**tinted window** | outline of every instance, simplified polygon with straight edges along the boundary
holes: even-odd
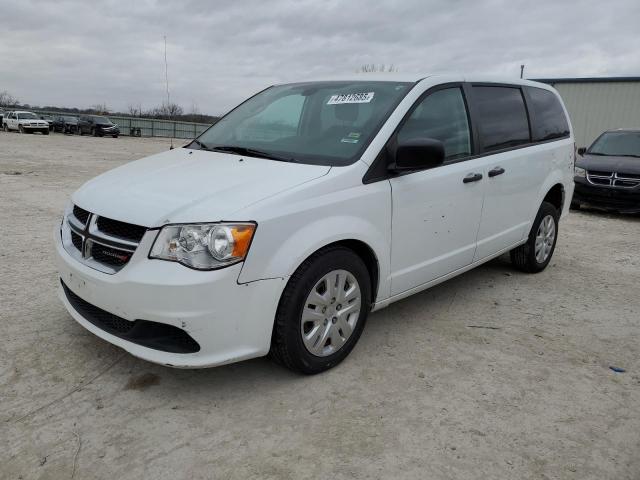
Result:
[[[538,88],[526,88],[531,102],[530,108],[533,114],[533,141],[540,141],[564,137],[569,135],[569,126],[562,107],[558,98],[553,92]]]
[[[433,138],[443,142],[445,149],[445,159],[450,160],[467,156],[471,154],[470,132],[465,104],[461,90],[456,87],[437,91],[424,98],[411,114],[406,122],[398,133],[398,141],[407,140],[413,138]]]
[[[481,142],[485,151],[492,151],[528,143],[530,140],[528,119],[523,98],[519,88],[478,86],[473,88],[475,100],[479,116],[481,136]]]

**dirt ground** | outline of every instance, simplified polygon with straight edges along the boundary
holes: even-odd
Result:
[[[53,258],[52,235],[68,196],[86,180],[118,165],[168,148],[169,140],[0,134],[0,266],[0,479],[112,478],[117,479],[245,479],[388,478],[445,479],[640,479],[640,218],[583,211],[572,213],[560,226],[559,244],[548,270],[535,276],[517,273],[504,257],[372,315],[359,343],[346,361],[326,374],[310,377],[295,375],[264,358],[209,370],[175,370],[141,361],[85,331],[67,313],[56,297],[57,278]],[[623,367],[626,373],[614,373],[609,366]]]

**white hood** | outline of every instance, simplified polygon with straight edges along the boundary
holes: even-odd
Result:
[[[180,148],[155,155],[124,165],[101,175],[84,184],[72,197],[73,203],[84,209],[102,216],[143,226],[154,227],[169,223],[203,222],[227,220],[245,221],[256,220],[248,218],[234,218],[233,213],[260,200],[327,174],[331,167],[297,164],[221,153]]]

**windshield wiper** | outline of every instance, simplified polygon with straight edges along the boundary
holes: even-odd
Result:
[[[209,150],[211,149],[204,144],[204,143],[197,139],[195,139],[194,138],[193,143],[196,143],[201,149],[205,150]]]
[[[261,157],[267,159],[286,162],[295,162],[294,158],[285,157],[257,149],[250,148],[237,146],[227,146],[224,145],[220,146],[215,146],[210,148],[210,150],[215,151],[235,153],[241,155],[256,157]]]

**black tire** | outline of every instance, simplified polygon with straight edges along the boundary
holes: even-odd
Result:
[[[537,214],[532,226],[526,243],[510,251],[511,263],[518,269],[527,273],[538,273],[545,269],[550,261],[553,255],[557,241],[559,229],[559,211],[550,202],[543,202]],[[551,247],[547,257],[544,261],[540,262],[536,259],[535,250],[536,236],[542,220],[548,216],[552,216],[555,226],[555,233]]]
[[[118,138],[118,135],[113,135],[113,138]]]
[[[8,134],[9,128],[8,130],[8,125],[6,124],[4,124],[3,127],[4,132],[7,132]]]
[[[95,128],[91,128],[90,132],[90,136],[91,135],[95,137],[97,136],[97,132]]]
[[[18,128],[19,133],[24,134],[26,133],[22,125],[19,125]]]
[[[582,205],[578,202],[572,200],[571,205],[570,203],[570,208],[576,210],[580,210],[581,206]]]
[[[306,374],[316,374],[336,366],[349,354],[357,342],[364,328],[371,305],[371,282],[367,267],[361,258],[350,249],[340,246],[323,248],[303,262],[290,279],[281,297],[276,315],[272,337],[270,355],[275,361],[294,371]],[[334,270],[345,270],[355,277],[360,287],[361,295],[361,310],[352,333],[341,348],[333,354],[324,357],[316,356],[309,352],[303,342],[301,331],[301,316],[307,297],[318,281],[325,275]]]
[[[47,130],[43,130],[42,133],[45,135],[49,135],[50,132],[49,129],[45,129]]]

